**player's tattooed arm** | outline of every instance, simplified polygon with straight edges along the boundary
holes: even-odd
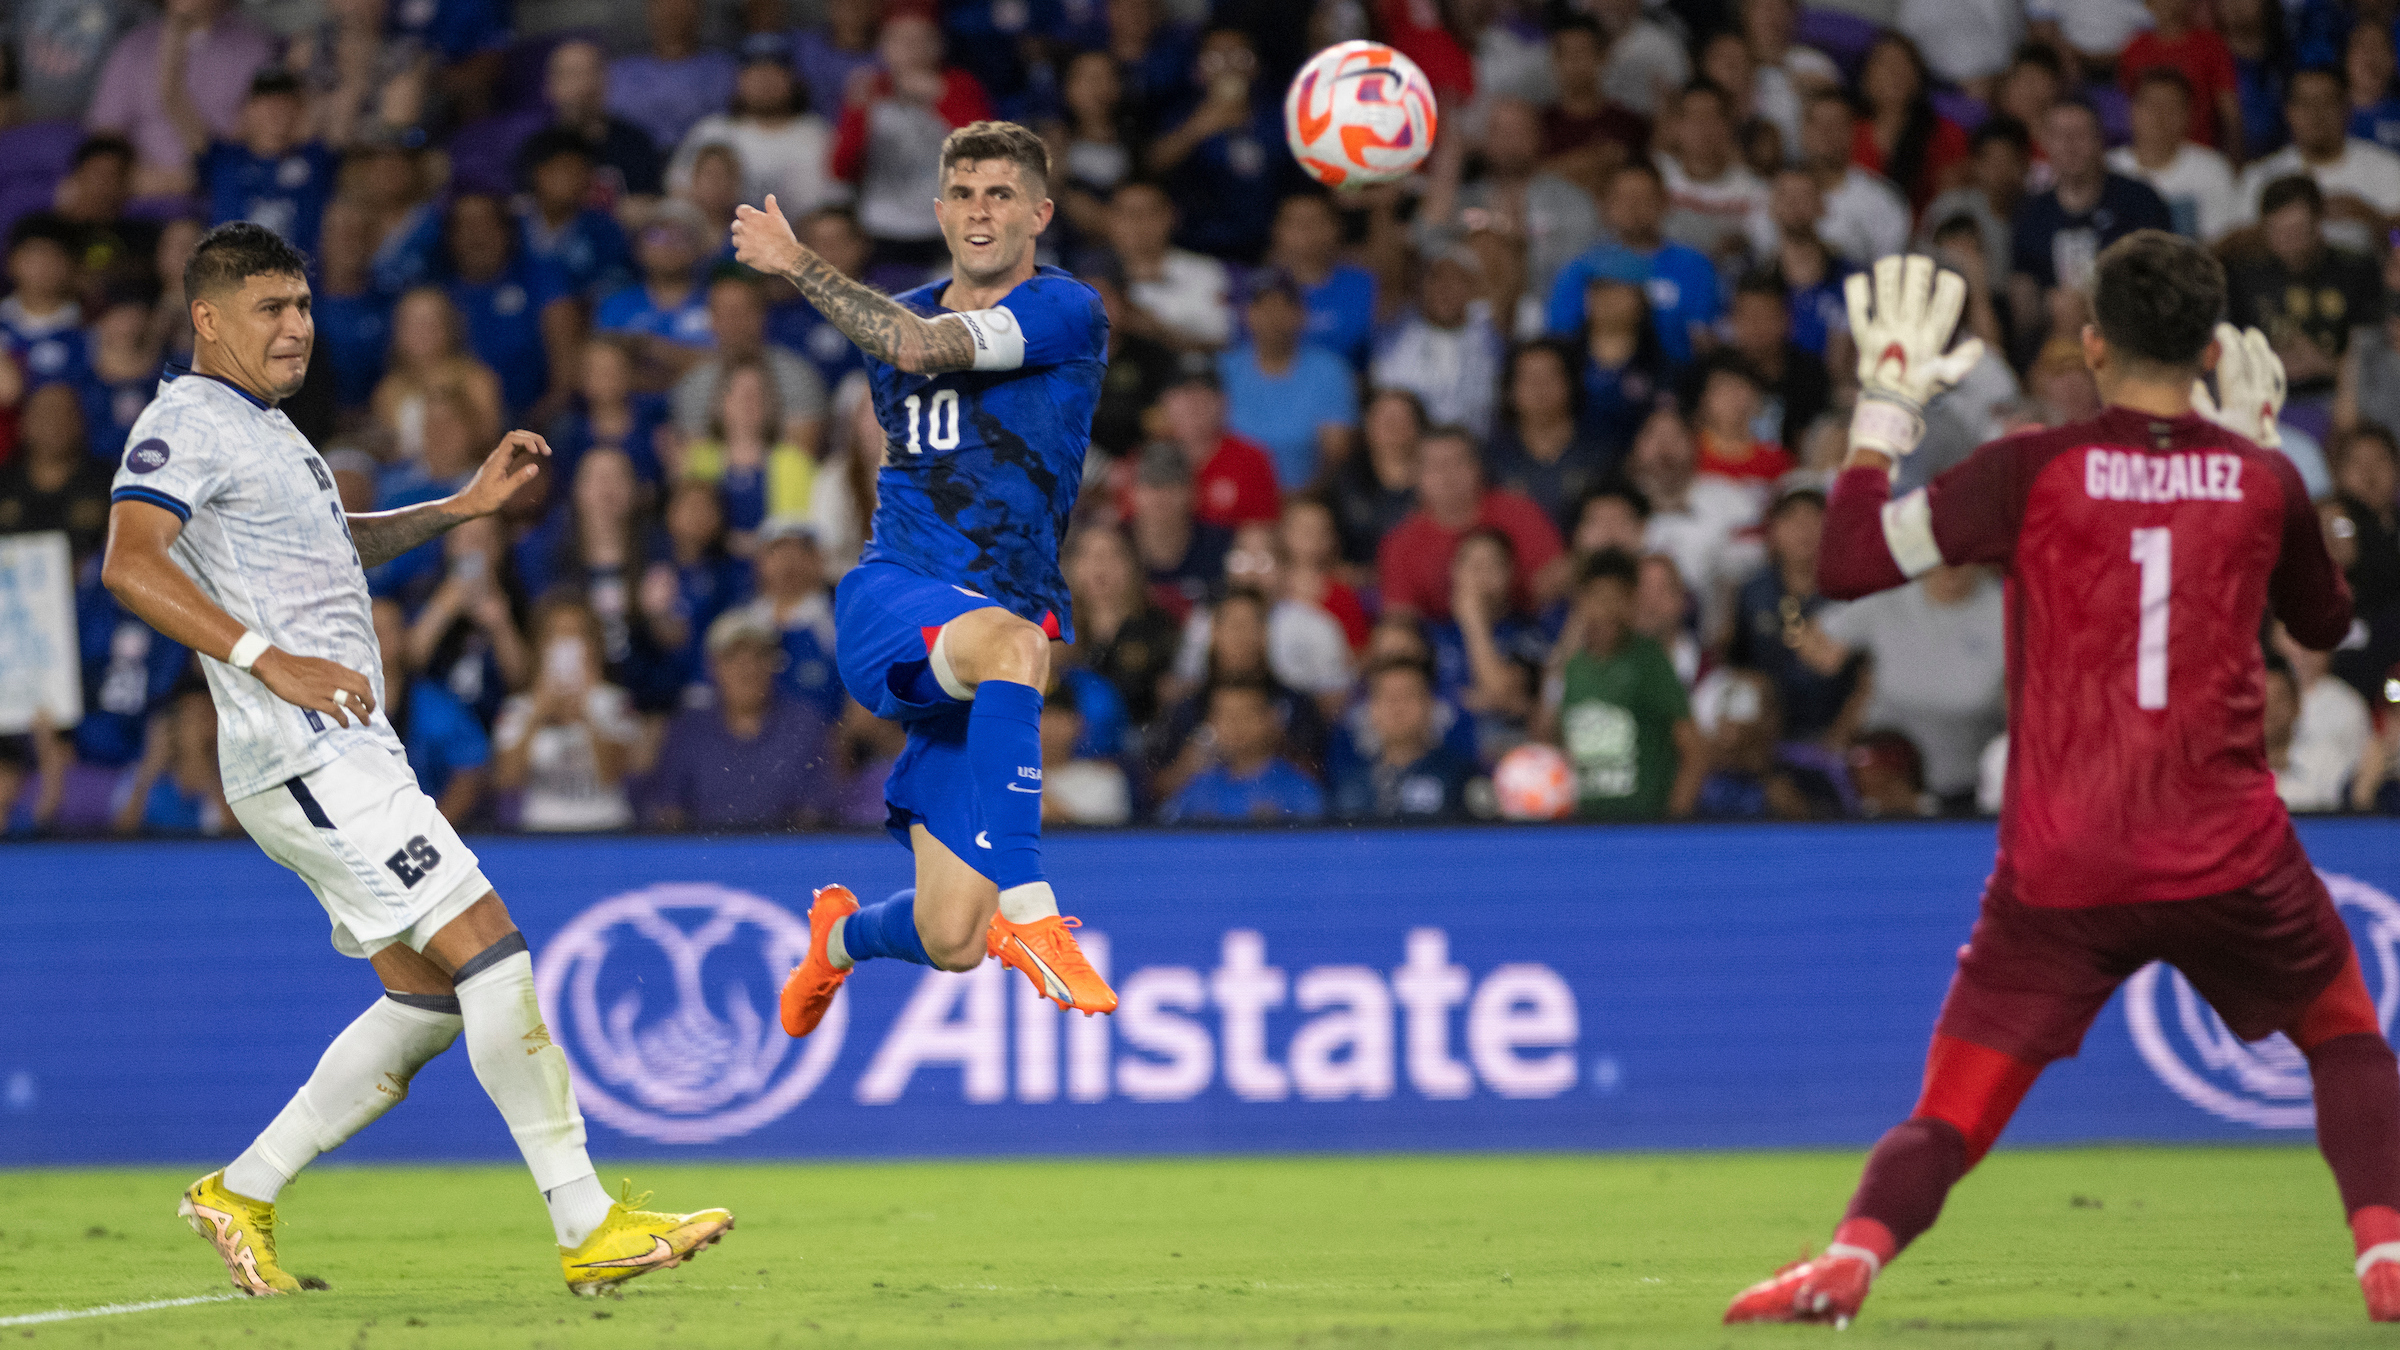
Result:
[[[362,568],[372,568],[436,538],[472,516],[451,510],[448,499],[389,511],[346,517]]]
[[[436,538],[462,522],[498,512],[516,491],[540,472],[540,460],[551,454],[545,440],[536,433],[520,429],[506,434],[466,486],[448,498],[384,512],[347,515],[347,521],[362,567],[372,568]]]
[[[910,373],[926,374],[972,369],[975,356],[975,341],[963,322],[925,319],[841,271],[799,242],[771,194],[763,210],[737,205],[732,235],[737,261],[762,272],[784,277],[825,317],[869,355]]]
[[[865,352],[905,372],[925,374],[972,369],[977,349],[964,323],[921,317],[871,288],[848,277],[812,251],[801,248],[797,261],[782,273],[832,323]]]

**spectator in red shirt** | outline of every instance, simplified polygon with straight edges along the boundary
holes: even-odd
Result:
[[[1783,446],[1758,436],[1757,429],[1769,392],[1763,379],[1747,361],[1728,351],[1707,359],[1693,385],[1691,416],[1697,430],[1698,472],[1749,484],[1770,485],[1797,466],[1794,457]]]
[[[2240,160],[2242,120],[2237,76],[2229,46],[2215,30],[2193,24],[2194,0],[2145,0],[2155,27],[2132,38],[2117,65],[2118,82],[2131,95],[2144,71],[2164,65],[2179,70],[2191,84],[2187,140],[2217,148],[2239,164]]]
[[[1936,195],[1963,184],[1970,150],[1968,135],[1957,125],[1935,111],[1930,99],[1931,80],[1925,60],[1912,41],[1896,33],[1886,33],[1870,48],[1861,69],[1857,90],[1868,114],[1857,125],[1852,148],[1853,162],[1894,182],[1907,194],[1913,212],[1921,212]]]
[[[1159,403],[1166,436],[1181,450],[1194,472],[1195,518],[1205,524],[1231,529],[1253,522],[1273,523],[1280,518],[1281,508],[1273,461],[1260,445],[1225,429],[1227,402],[1215,375],[1202,369],[1185,374],[1168,388]]]
[[[877,43],[882,67],[861,67],[853,73],[831,158],[833,176],[858,185],[858,220],[876,244],[878,265],[929,267],[947,261],[947,251],[927,204],[940,195],[939,147],[949,131],[993,115],[984,91],[971,73],[945,63],[940,29],[921,12],[903,12],[886,19]]]
[[[1419,507],[1391,530],[1378,549],[1378,573],[1385,613],[1406,610],[1431,620],[1451,618],[1450,557],[1463,536],[1479,527],[1495,528],[1507,535],[1516,550],[1514,584],[1517,601],[1545,604],[1564,593],[1570,565],[1557,527],[1534,501],[1517,492],[1486,487],[1478,451],[1471,434],[1453,426],[1429,431],[1422,444],[1422,463],[1417,486]]]
[[[2191,22],[2191,0],[2147,0],[2151,29],[2125,44],[2123,60],[2117,60],[2117,81],[2128,95],[2141,80],[2141,71],[2169,64],[2191,81],[2191,124],[2183,139],[2220,148],[2235,163],[2242,163],[2242,87],[2234,70],[2234,55],[2216,31]]]

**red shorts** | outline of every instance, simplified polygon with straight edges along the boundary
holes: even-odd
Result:
[[[2304,853],[2295,846],[2285,862],[2248,888],[2198,899],[2068,908],[2029,905],[1994,879],[1938,1018],[1937,1031],[2036,1064],[2076,1055],[2086,1031],[2119,985],[2152,960],[2175,966],[2243,1041],[2296,1026],[2305,1010],[2341,973],[2353,953],[2349,932]]]

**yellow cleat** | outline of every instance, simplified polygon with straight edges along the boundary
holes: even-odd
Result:
[[[682,1215],[637,1209],[649,1196],[634,1197],[628,1180],[618,1202],[613,1202],[605,1219],[576,1249],[559,1248],[566,1283],[574,1295],[594,1297],[638,1276],[673,1267],[696,1257],[701,1248],[716,1244],[735,1224],[730,1210],[715,1208]]]
[[[277,1265],[275,1239],[275,1210],[273,1204],[255,1201],[226,1190],[221,1169],[194,1182],[182,1195],[177,1212],[197,1234],[210,1242],[224,1261],[234,1289],[245,1296],[262,1297],[299,1292],[303,1285]]]

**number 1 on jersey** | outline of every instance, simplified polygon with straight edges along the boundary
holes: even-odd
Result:
[[[925,418],[924,440],[934,450],[954,449],[959,442],[958,421],[958,396],[955,390],[943,389],[934,392],[931,400],[930,415]],[[923,401],[919,395],[911,394],[903,401],[907,422],[906,449],[911,455],[924,453],[919,438],[920,411]]]
[[[2171,529],[2164,527],[2133,529],[2131,536],[2131,559],[2141,568],[2138,609],[2136,692],[2138,707],[2145,710],[2165,709],[2168,701],[2168,633],[2172,567]]]

